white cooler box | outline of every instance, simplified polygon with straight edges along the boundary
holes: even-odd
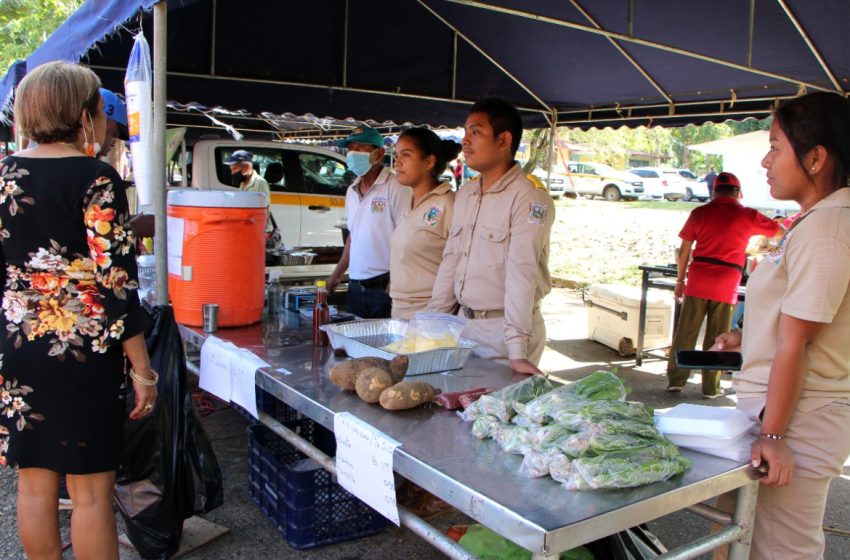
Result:
[[[599,342],[616,350],[623,356],[634,354],[637,341],[639,319],[640,287],[602,284],[586,287],[584,296],[585,302],[590,308],[588,312],[588,338]],[[644,349],[669,346],[671,339],[671,329],[673,310],[673,292],[650,290],[647,297],[647,305],[644,342]]]

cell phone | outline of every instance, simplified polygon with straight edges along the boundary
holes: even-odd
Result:
[[[677,367],[684,369],[711,370],[717,370],[740,371],[742,364],[742,355],[738,352],[714,351],[689,351],[681,350],[676,352],[676,357]]]

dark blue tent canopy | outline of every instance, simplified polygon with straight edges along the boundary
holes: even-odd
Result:
[[[501,96],[522,108],[527,125],[605,126],[661,124],[671,126],[753,116],[766,117],[777,100],[818,89],[847,93],[850,77],[850,3],[845,0],[640,0],[319,0],[283,2],[275,0],[170,0],[168,4],[168,98],[178,103],[242,110],[254,115],[288,113],[453,126],[462,123],[471,102],[484,96]],[[89,0],[25,61],[27,70],[52,59],[82,60],[96,70],[106,86],[120,91],[134,31],[151,32],[150,0]],[[198,112],[170,112],[169,124],[209,124]],[[6,99],[23,69],[17,65],[0,82],[0,99]]]

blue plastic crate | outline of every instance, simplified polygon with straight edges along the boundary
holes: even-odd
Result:
[[[289,422],[303,417],[292,407],[281,401],[262,389],[257,388],[256,392],[257,406],[258,412],[264,412],[270,416],[281,422]],[[241,416],[253,424],[258,422],[246,409],[232,402],[231,407]]]
[[[334,482],[330,474],[263,425],[249,426],[249,491],[251,498],[293,548],[305,549],[352,540],[378,533],[390,524],[385,518]],[[284,423],[291,429],[329,455],[335,455],[335,439],[330,431],[306,418]]]

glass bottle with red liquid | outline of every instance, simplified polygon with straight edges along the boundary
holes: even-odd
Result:
[[[313,346],[328,346],[329,343],[328,334],[319,328],[329,322],[329,316],[328,295],[325,281],[316,281],[316,297],[313,312]]]

